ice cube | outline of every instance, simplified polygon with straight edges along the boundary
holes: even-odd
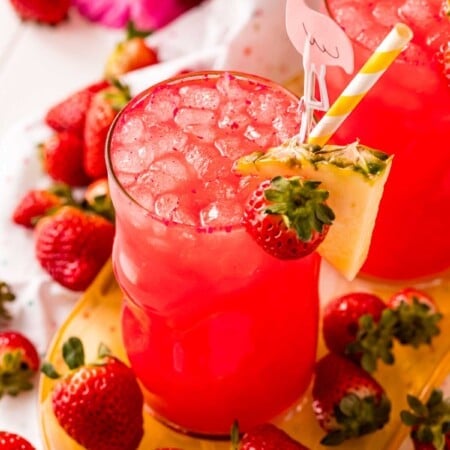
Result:
[[[379,24],[383,25],[390,28],[394,26],[400,20],[398,16],[398,6],[390,0],[380,0],[375,3],[372,13],[375,18]]]
[[[219,128],[229,128],[235,130],[240,128],[244,128],[250,123],[251,119],[245,110],[244,104],[240,107],[232,102],[227,102],[221,110],[220,115],[218,122]]]
[[[131,116],[131,113],[127,117],[122,120],[122,125],[115,129],[114,136],[114,140],[124,145],[132,145],[136,142],[141,142],[143,138],[145,130],[145,126],[143,121],[141,117]]]
[[[181,128],[185,128],[190,125],[213,125],[216,121],[216,117],[213,111],[191,108],[181,108],[176,111],[174,119],[176,124]]]
[[[215,145],[221,155],[230,159],[233,161],[242,156],[243,155],[242,144],[242,138],[235,136],[226,136],[215,141]]]
[[[217,150],[215,147],[206,143],[204,144],[192,144],[186,148],[185,156],[186,160],[194,170],[199,178],[205,181],[215,179],[225,172],[231,165],[230,161],[219,155]]]
[[[130,196],[140,205],[144,208],[149,211],[153,211],[154,203],[154,196],[150,188],[142,182],[142,177],[139,177],[134,184],[129,186],[127,190]]]
[[[186,143],[187,139],[186,134],[175,126],[165,125],[156,125],[149,128],[146,146],[153,155],[153,159],[155,160],[167,154],[171,154],[175,151],[178,151],[182,149]]]
[[[226,73],[218,78],[216,86],[218,91],[221,95],[227,99],[234,100],[242,100],[244,103],[249,92],[245,89],[242,88],[239,81],[235,76],[228,73]]]
[[[176,88],[169,86],[161,86],[152,91],[151,98],[145,109],[145,119],[154,123],[168,121],[172,119],[175,111],[180,106],[180,96],[179,96]]]
[[[165,219],[172,220],[174,211],[177,209],[179,204],[177,195],[170,193],[165,193],[167,194],[162,194],[158,196],[155,200],[154,208],[156,214],[160,217]]]
[[[213,202],[205,207],[200,212],[200,222],[202,226],[208,228],[210,227],[214,228],[218,227],[223,228],[239,224],[240,221],[243,214],[243,207],[234,200],[225,200],[221,201]]]
[[[181,154],[174,154],[169,156],[166,156],[153,163],[150,169],[151,172],[157,172],[165,175],[171,177],[179,182],[188,180],[188,168],[186,162]]]
[[[187,125],[184,130],[189,133],[201,140],[208,143],[212,143],[216,136],[215,130],[212,126],[201,124],[195,124],[193,125]]]
[[[281,105],[279,100],[274,97],[274,95],[268,92],[265,92],[254,95],[250,95],[247,110],[252,119],[258,123],[269,124],[271,123],[273,119]]]
[[[216,110],[220,103],[220,98],[219,94],[215,89],[209,88],[204,88],[188,86],[184,86],[178,90],[181,97],[182,104],[185,106],[194,108],[210,110]]]
[[[141,172],[146,169],[148,165],[143,164],[143,160],[131,149],[127,146],[116,146],[112,154],[113,166],[115,172],[125,174],[125,173],[132,174],[137,174]]]

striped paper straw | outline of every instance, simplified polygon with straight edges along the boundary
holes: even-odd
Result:
[[[412,30],[406,24],[398,23],[385,38],[357,74],[348,85],[326,113],[309,134],[308,142],[313,144],[324,145],[348,116],[396,58],[401,53],[413,36]]]

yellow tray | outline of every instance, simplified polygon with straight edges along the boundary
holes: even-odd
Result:
[[[398,450],[409,432],[399,421],[399,411],[406,407],[406,394],[411,393],[425,399],[433,387],[440,386],[450,372],[450,274],[428,283],[425,288],[436,300],[445,316],[440,325],[443,333],[433,341],[432,347],[423,347],[417,350],[398,346],[394,349],[397,360],[395,366],[385,366],[381,364],[375,376],[385,388],[393,403],[393,408],[390,423],[381,430],[369,436],[349,441],[338,448],[345,450]],[[126,361],[126,356],[123,348],[119,323],[121,293],[112,273],[111,264],[108,263],[90,288],[83,295],[66,321],[56,334],[45,358],[63,371],[64,366],[60,355],[62,343],[70,336],[80,336],[85,343],[87,360],[94,359],[99,342],[103,342],[110,347],[116,355]],[[229,450],[229,443],[195,439],[177,433],[167,428],[146,413],[145,418],[145,434],[139,449],[151,450],[158,447],[176,447],[185,450]],[[311,410],[311,399],[309,391],[302,400],[275,422],[312,450],[328,448],[318,444],[324,432],[318,427]],[[49,397],[53,381],[45,377],[41,377],[39,398],[40,406],[40,419],[43,439],[46,450],[77,450],[82,448],[67,436],[57,423],[50,406]],[[385,299],[402,286],[374,284],[366,280],[357,280],[349,284],[342,280],[325,266],[322,278],[321,292],[324,302],[332,295],[346,291],[361,289],[376,292]],[[326,351],[321,341],[318,354],[322,354]]]

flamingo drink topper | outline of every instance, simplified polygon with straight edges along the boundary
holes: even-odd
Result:
[[[296,49],[303,57],[304,81],[304,92],[300,103],[301,111],[301,125],[299,136],[300,142],[305,142],[311,127],[313,110],[328,111],[329,105],[328,93],[325,80],[326,66],[340,66],[349,74],[353,72],[354,62],[353,47],[346,34],[332,18],[315,10],[308,5],[308,0],[287,0],[286,7],[286,27],[288,36]],[[315,84],[317,80],[319,91],[319,99],[315,95]]]

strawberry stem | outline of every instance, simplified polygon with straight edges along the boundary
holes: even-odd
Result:
[[[361,398],[354,394],[348,394],[342,398],[339,404],[335,408],[334,414],[338,425],[335,429],[331,431],[321,440],[321,444],[329,446],[339,445],[347,439],[357,437],[371,433],[383,427],[388,422],[391,409],[391,402],[384,393],[379,400],[376,396],[368,396]]]
[[[437,324],[443,317],[441,313],[435,312],[426,304],[420,301],[418,298],[414,297],[411,304],[402,301],[395,310],[397,322],[394,331],[394,337],[403,345],[410,345],[415,348],[423,344],[430,344],[433,337],[440,335],[440,329]]]
[[[78,337],[70,337],[63,345],[63,358],[67,365],[71,369],[75,369],[80,367],[85,364],[85,358],[83,345],[81,341]]]
[[[237,420],[235,420],[232,425],[230,433],[230,436],[231,450],[237,450],[239,449],[240,435],[239,429],[239,425]]]
[[[16,297],[11,288],[6,282],[0,281],[0,319],[3,319],[7,321],[11,319],[11,316],[8,310],[6,309],[5,304],[6,302],[10,302],[14,301]]]
[[[360,359],[360,364],[363,369],[370,373],[374,372],[377,367],[377,362],[380,358],[386,365],[391,365],[396,361],[392,351],[394,339],[394,330],[397,323],[397,318],[395,312],[389,309],[385,309],[382,313],[378,323],[375,322],[370,314],[366,314],[360,317],[358,322],[359,327],[354,341],[347,346],[346,353]]]
[[[30,381],[35,372],[29,368],[27,364],[24,364],[22,350],[7,351],[0,362],[0,399],[5,394],[16,396],[22,391],[28,390],[32,389],[33,385]]]
[[[270,187],[265,190],[265,198],[272,204],[264,211],[268,214],[274,214],[281,215],[287,227],[295,230],[298,236],[302,241],[307,242],[311,239],[314,231],[321,232],[324,226],[332,223],[335,217],[333,212],[329,206],[325,203],[329,195],[328,191],[319,188],[320,182],[309,180],[304,180],[299,177],[286,178],[281,176],[277,176],[271,180]]]
[[[444,450],[446,442],[445,439],[446,434],[450,432],[450,398],[445,398],[442,390],[434,388],[425,404],[417,398],[411,395],[407,395],[407,402],[410,410],[402,410],[400,414],[401,419],[404,424],[412,427],[410,435],[414,441],[426,444],[432,444],[436,450]]]

